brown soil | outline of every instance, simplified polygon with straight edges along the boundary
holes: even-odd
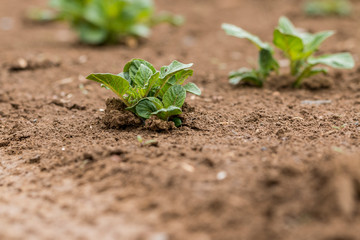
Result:
[[[152,37],[134,49],[124,46],[92,48],[78,44],[66,25],[62,24],[36,26],[25,24],[22,20],[23,13],[31,5],[46,6],[46,0],[8,1],[0,6],[0,27],[10,22],[2,17],[9,17],[13,20],[10,31],[0,30],[0,180],[0,239],[83,239],[180,240],[294,239],[349,240],[360,239],[360,124],[360,68],[345,72],[331,71],[329,88],[312,91],[305,88],[297,90],[270,85],[262,89],[247,87],[234,87],[228,84],[227,72],[245,66],[256,58],[256,50],[246,41],[226,36],[220,28],[221,22],[229,22],[243,27],[269,41],[279,16],[285,15],[291,18],[297,26],[314,31],[333,29],[338,33],[325,43],[322,52],[350,51],[358,61],[360,52],[358,24],[360,20],[360,2],[354,1],[354,14],[344,18],[307,18],[302,14],[299,0],[242,0],[156,1],[159,10],[168,10],[186,16],[187,22],[181,29],[164,25],[155,27]],[[203,89],[202,97],[190,97],[186,100],[194,109],[186,113],[183,127],[169,131],[158,132],[136,127],[108,128],[104,126],[105,100],[115,95],[83,77],[92,72],[120,72],[127,61],[134,57],[147,59],[158,68],[176,59],[183,62],[195,62],[195,75],[190,79]],[[35,57],[43,54],[59,61],[50,65],[33,64],[31,68],[20,71],[9,71],[9,66],[20,58],[29,61],[29,56]],[[155,139],[158,144],[140,144],[137,139],[138,134],[146,141]]]

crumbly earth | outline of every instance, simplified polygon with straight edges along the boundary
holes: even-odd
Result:
[[[234,87],[228,84],[227,73],[256,61],[256,49],[246,41],[226,36],[220,28],[222,22],[234,23],[270,41],[279,16],[286,15],[298,26],[311,31],[334,29],[338,33],[325,43],[320,52],[350,51],[358,62],[360,52],[358,24],[360,20],[360,2],[353,1],[353,15],[349,17],[309,18],[303,15],[300,0],[241,0],[155,1],[159,10],[165,10],[184,15],[188,22],[179,28],[163,25],[155,27],[152,36],[134,49],[123,45],[93,48],[78,44],[72,32],[62,23],[38,26],[23,21],[24,12],[31,6],[46,6],[46,0],[12,0],[0,5],[0,239],[68,239],[191,240],[286,239],[356,240],[360,235],[360,67],[347,71],[331,71],[326,82],[314,80],[309,88],[294,90],[275,77],[262,90],[246,86]],[[157,132],[140,127],[110,128],[103,124],[106,99],[116,96],[83,77],[92,72],[120,72],[124,64],[132,58],[144,58],[159,68],[175,59],[186,63],[194,62],[195,75],[190,79],[203,89],[202,97],[188,96],[187,101],[194,109],[185,116],[184,126],[174,130]],[[24,66],[24,61],[43,54],[57,60],[55,64],[32,64],[30,69],[10,71],[9,66],[14,63]],[[137,139],[138,134],[146,141],[156,140],[158,144],[140,144]]]

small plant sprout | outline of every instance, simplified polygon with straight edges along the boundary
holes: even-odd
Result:
[[[151,27],[162,22],[167,22],[176,25],[181,25],[183,21],[182,17],[165,13],[157,15],[154,14],[154,5],[152,0],[63,0],[49,0],[50,6],[56,11],[42,10],[38,10],[34,9],[29,12],[30,19],[42,22],[58,21],[62,20],[70,23],[71,27],[77,32],[81,41],[87,44],[95,45],[108,44],[112,44],[129,36],[145,38],[149,36]]]
[[[309,0],[305,3],[305,7],[304,9],[307,15],[314,16],[322,16],[335,15],[346,16],[350,14],[351,12],[351,3],[347,0],[315,0],[309,1]]]
[[[242,29],[234,25],[228,24],[223,24],[222,27],[228,35],[249,40],[251,42],[257,47],[259,51],[258,64],[259,65],[258,69],[254,69],[242,68],[236,71],[231,72],[229,76],[230,83],[235,85],[241,82],[248,83],[261,87],[266,79],[272,71],[278,71],[279,65],[273,56],[274,51],[270,44],[262,41],[257,37]]]
[[[158,141],[154,139],[149,140],[145,141],[143,139],[141,135],[138,135],[137,137],[137,141],[138,141],[141,147],[146,146],[158,146]]]
[[[345,53],[330,54],[318,56],[314,56],[314,54],[326,39],[335,33],[332,31],[325,31],[313,34],[305,32],[301,32],[296,29],[290,21],[290,20],[285,17],[281,17],[277,28],[275,29],[273,41],[274,45],[279,48],[290,61],[290,68],[291,75],[295,77],[295,80],[293,84],[294,87],[299,87],[301,84],[303,79],[321,73],[327,73],[327,68],[318,68],[317,65],[324,65],[335,68],[342,69],[350,69],[354,67],[354,61],[350,53]]]
[[[329,54],[318,56],[313,56],[323,42],[329,37],[333,35],[334,31],[325,31],[313,34],[300,31],[294,27],[290,20],[285,17],[281,17],[278,26],[274,31],[273,36],[273,42],[276,47],[280,49],[285,57],[289,59],[290,63],[290,73],[294,78],[293,87],[300,87],[303,79],[307,78],[320,73],[328,73],[327,69],[316,67],[319,65],[324,65],[335,68],[342,69],[350,69],[354,67],[354,61],[350,53],[345,53]],[[259,50],[259,69],[248,70],[244,68],[230,73],[230,83],[235,84],[242,82],[250,82],[261,87],[266,79],[272,71],[278,71],[279,67],[278,63],[274,58],[273,54],[274,52],[269,43],[264,43],[257,37],[236,26],[228,24],[223,24],[222,27],[227,34],[241,38],[246,38],[255,44]]]
[[[193,83],[188,83],[183,85],[186,79],[194,74],[191,68],[193,64],[184,64],[174,60],[170,65],[162,67],[159,72],[147,61],[140,59],[133,59],[125,65],[123,72],[119,74],[101,73],[90,74],[87,79],[101,83],[103,87],[112,90],[127,107],[126,109],[134,113],[142,119],[147,119],[154,115],[165,121],[173,121],[176,126],[181,126],[181,119],[175,116],[182,114],[182,109],[186,96],[187,92],[197,95],[201,95],[201,90]]]

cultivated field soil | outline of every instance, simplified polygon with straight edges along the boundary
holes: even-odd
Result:
[[[62,239],[187,240],[247,240],[292,239],[349,240],[360,239],[360,67],[345,71],[331,70],[329,75],[312,78],[300,89],[295,90],[289,87],[288,68],[281,68],[284,77],[273,76],[263,89],[246,86],[235,87],[228,84],[227,72],[252,64],[257,58],[257,50],[248,41],[227,36],[220,28],[221,23],[226,22],[240,26],[268,41],[272,41],[272,32],[280,16],[284,15],[290,18],[296,26],[309,31],[336,30],[336,34],[324,43],[319,53],[351,52],[358,63],[360,52],[360,2],[353,0],[353,15],[346,17],[309,18],[305,16],[301,8],[303,0],[184,0],[180,1],[156,0],[157,11],[164,10],[183,15],[187,22],[180,28],[165,25],[155,27],[150,38],[139,43],[104,47],[91,47],[79,44],[76,37],[65,23],[39,25],[24,21],[25,12],[30,6],[46,7],[47,0],[1,0],[0,9],[0,239]],[[185,63],[193,62],[195,74],[189,79],[203,90],[202,97],[187,96],[188,112],[184,126],[174,130],[158,132],[135,126],[123,128],[107,128],[104,122],[106,100],[116,95],[83,77],[94,72],[120,73],[126,62],[133,58],[143,58],[154,64],[157,69],[175,59]],[[145,141],[156,140],[156,144],[141,145],[136,138],[139,134]]]

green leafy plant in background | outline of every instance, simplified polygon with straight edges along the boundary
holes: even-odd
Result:
[[[190,68],[194,64],[184,64],[174,60],[170,65],[162,67],[159,72],[147,61],[140,59],[133,59],[125,65],[122,73],[116,75],[108,73],[98,73],[90,74],[87,79],[98,82],[108,89],[112,90],[127,107],[126,109],[134,113],[143,119],[147,119],[154,115],[163,120],[167,121],[171,120],[174,121],[176,126],[182,125],[180,119],[175,117],[182,113],[182,107],[185,101],[187,91],[196,95],[201,95],[201,90],[193,83],[188,83],[183,85],[186,79],[194,74]]]
[[[350,69],[354,67],[354,61],[350,53],[345,53],[329,54],[318,56],[314,56],[314,54],[326,39],[335,33],[332,31],[325,31],[313,34],[305,32],[301,32],[296,29],[290,21],[290,20],[285,17],[281,17],[277,28],[275,29],[273,41],[274,45],[279,48],[290,61],[290,69],[291,75],[295,77],[294,86],[299,87],[303,79],[321,73],[327,73],[327,68],[318,68],[317,65],[324,65],[339,69]]]
[[[290,63],[290,73],[294,78],[293,87],[299,87],[304,79],[320,73],[327,73],[327,68],[317,68],[318,65],[324,65],[335,68],[342,69],[350,69],[354,67],[354,61],[350,53],[344,53],[330,54],[318,56],[313,56],[323,42],[329,37],[333,35],[334,31],[325,31],[313,34],[300,31],[294,27],[290,20],[285,17],[281,17],[278,26],[274,31],[273,36],[273,44],[282,51],[285,57],[289,59]],[[223,24],[222,26],[226,33],[233,36],[247,39],[254,43],[260,50],[259,55],[259,69],[249,71],[245,69],[230,73],[230,83],[237,84],[244,81],[253,83],[258,86],[262,86],[264,82],[269,75],[271,71],[277,71],[279,66],[273,55],[273,51],[268,42],[264,43],[257,37],[235,26],[227,24]]]
[[[258,69],[254,69],[242,68],[236,71],[231,72],[229,76],[231,83],[235,85],[241,82],[245,82],[250,83],[257,86],[262,86],[265,80],[269,75],[273,71],[278,71],[279,65],[275,59],[273,55],[274,51],[270,44],[265,42],[262,42],[257,36],[253,35],[246,31],[234,25],[228,24],[223,24],[222,27],[228,35],[249,40],[251,42],[257,47],[259,51],[258,64],[259,65]]]
[[[183,20],[181,16],[175,16],[166,13],[158,15],[154,15],[154,5],[152,0],[50,0],[50,6],[56,11],[42,10],[36,10],[31,13],[29,18],[41,21],[52,21],[61,20],[69,22],[71,26],[78,34],[81,41],[88,44],[96,45],[116,43],[120,39],[130,36],[147,38],[149,36],[151,27],[162,22],[167,22],[176,25],[182,24]]]
[[[314,0],[310,1],[306,1],[304,9],[306,14],[312,16],[322,16],[335,15],[346,16],[350,14],[351,12],[351,3],[347,0]]]

